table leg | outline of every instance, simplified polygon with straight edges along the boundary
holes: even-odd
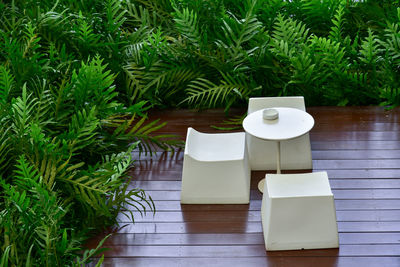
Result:
[[[277,174],[281,174],[281,163],[280,148],[280,141],[277,141]]]
[[[280,141],[277,141],[277,174],[281,174],[281,164],[280,147]],[[265,178],[258,183],[258,188],[261,193],[263,193],[265,181]]]

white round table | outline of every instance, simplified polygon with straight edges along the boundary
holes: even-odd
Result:
[[[243,127],[245,131],[251,135],[264,140],[273,141],[277,141],[277,173],[281,174],[280,141],[292,139],[303,135],[309,132],[314,125],[314,120],[312,116],[306,112],[295,108],[274,107],[273,109],[277,110],[279,114],[279,118],[272,120],[267,120],[263,119],[263,109],[254,112],[247,115],[243,122]],[[264,187],[265,179],[262,179],[257,186],[262,193]]]

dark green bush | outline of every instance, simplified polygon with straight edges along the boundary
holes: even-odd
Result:
[[[392,1],[305,0],[243,1],[179,1],[150,1],[145,4],[141,1],[126,2],[126,7],[135,12],[126,12],[127,20],[136,21],[134,36],[141,35],[128,44],[124,69],[127,78],[128,94],[132,99],[146,99],[157,105],[189,107],[209,107],[220,106],[228,108],[232,105],[245,105],[249,96],[304,95],[309,105],[367,105],[371,104],[398,105],[397,80],[397,39],[400,17],[397,10],[399,3]],[[164,14],[171,10],[171,4],[174,11],[169,15]],[[133,19],[133,14],[145,19]]]
[[[119,1],[100,2],[80,1],[12,1],[0,4],[0,230],[0,266],[60,266],[85,265],[100,249],[88,250],[81,255],[83,241],[97,231],[117,223],[116,218],[119,213],[124,213],[134,221],[133,209],[142,212],[155,210],[151,197],[139,188],[128,188],[129,180],[126,172],[133,162],[131,151],[152,152],[154,145],[167,149],[180,143],[168,136],[152,133],[165,125],[157,121],[147,122],[146,111],[150,106],[143,100],[128,105],[119,84],[123,48],[129,40],[120,32],[124,17],[118,8]]]

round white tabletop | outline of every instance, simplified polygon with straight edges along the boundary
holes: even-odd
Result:
[[[263,110],[259,110],[250,114],[244,119],[243,124],[244,130],[253,136],[262,139],[274,141],[281,141],[295,138],[305,134],[311,130],[314,125],[314,120],[312,116],[306,112],[298,109],[293,108],[273,107],[279,112],[279,118],[272,120],[267,120],[263,119]]]
[[[314,125],[314,120],[312,116],[306,112],[295,108],[274,107],[273,109],[277,110],[279,114],[277,119],[269,120],[263,119],[263,109],[254,112],[246,116],[243,122],[243,127],[245,131],[251,135],[261,139],[273,141],[277,141],[277,173],[280,174],[281,165],[280,161],[280,141],[292,139],[303,135],[309,132]],[[265,181],[263,178],[258,185],[259,190],[263,192]]]

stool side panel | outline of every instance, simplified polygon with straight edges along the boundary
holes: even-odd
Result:
[[[250,170],[248,167],[248,163],[244,160],[225,162],[220,162],[206,163],[197,161],[188,156],[185,155],[182,175],[181,196],[181,203],[186,204],[245,204],[249,203],[250,197]]]
[[[262,220],[266,250],[289,250],[302,249],[331,248],[338,247],[339,243],[336,218],[336,214],[333,196],[327,196],[315,197],[315,196],[291,198],[271,198],[268,194],[263,198],[262,213]]]

